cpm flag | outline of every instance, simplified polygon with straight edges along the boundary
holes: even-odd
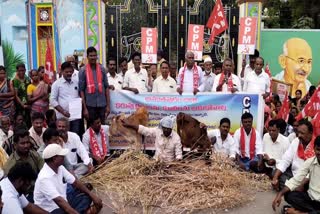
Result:
[[[51,50],[51,47],[50,42],[48,37],[47,40],[47,45],[45,61],[45,69],[44,80],[46,83],[51,85],[53,83],[54,79],[54,67],[53,58]]]
[[[305,106],[301,112],[296,116],[296,120],[298,120],[302,119],[306,117],[314,117],[316,114],[320,109],[320,87],[318,87],[311,97],[309,101]]]
[[[318,110],[316,114],[312,120],[311,122],[313,126],[313,135],[318,136],[320,135],[320,110]]]
[[[289,117],[290,107],[290,105],[288,95],[288,91],[286,91],[285,96],[285,98],[282,105],[280,110],[277,115],[277,119],[282,119],[286,121],[287,122]]]
[[[214,37],[220,34],[224,31],[228,29],[228,22],[227,22],[223,7],[221,0],[217,0],[212,12],[211,13],[207,23],[206,26],[207,27],[211,29],[211,34],[208,42],[211,46],[214,42]]]

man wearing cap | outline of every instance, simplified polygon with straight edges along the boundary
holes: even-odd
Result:
[[[212,71],[212,60],[210,56],[207,56],[204,60],[204,92],[211,92],[213,86],[214,80],[216,76]]]
[[[136,130],[140,134],[146,136],[155,137],[155,154],[154,159],[166,162],[170,162],[176,160],[182,160],[182,146],[181,141],[179,136],[176,132],[172,130],[174,125],[175,120],[175,116],[171,115],[163,118],[160,122],[159,127],[149,128],[142,125],[136,126],[138,125],[129,124],[126,120],[122,121],[124,126]]]
[[[45,163],[39,174],[35,184],[34,196],[35,204],[47,211],[55,214],[60,213],[87,213],[88,211],[98,213],[102,206],[102,201],[70,173],[63,167],[64,158],[70,150],[62,148],[59,144],[49,144],[43,152],[43,158]],[[69,189],[67,194],[67,184],[71,184],[73,188]],[[89,207],[93,201],[94,206]]]

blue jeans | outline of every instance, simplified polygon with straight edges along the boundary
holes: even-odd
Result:
[[[92,202],[91,198],[86,194],[79,191],[80,190],[75,189],[70,185],[68,185],[67,188],[67,199],[70,206],[74,209],[81,214],[85,214]],[[52,211],[51,214],[65,214],[65,210],[64,212],[61,208],[59,208]]]

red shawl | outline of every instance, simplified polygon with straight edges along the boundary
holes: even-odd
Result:
[[[251,131],[250,146],[249,152],[250,154],[250,159],[253,159],[255,155],[255,150],[256,136],[256,132],[254,128],[252,127]],[[240,132],[240,143],[241,155],[243,158],[246,157],[245,138],[245,131],[243,127],[241,127]]]
[[[86,68],[86,72],[87,90],[89,94],[91,94],[95,93],[95,85],[93,76],[93,72],[89,63],[88,65],[87,63]],[[97,62],[96,67],[96,72],[97,76],[98,86],[99,93],[102,93],[102,88],[103,90],[102,83],[102,73],[100,65]]]
[[[103,151],[101,152],[98,145],[97,139],[96,139],[94,130],[91,128],[89,128],[90,142],[90,146],[92,153],[94,157],[103,158],[107,155],[107,147],[106,143],[107,137],[102,128],[100,130],[101,139]]]
[[[228,88],[228,90],[230,93],[233,87],[232,75],[230,73],[230,77],[229,75],[227,82]],[[225,83],[223,83],[225,80],[225,74],[223,73],[221,73],[219,81],[219,85],[223,85]],[[222,87],[221,90],[222,92]]]
[[[198,88],[199,84],[199,75],[198,70],[196,65],[194,65],[193,70],[193,87],[194,89]],[[186,69],[186,65],[185,65],[183,70],[181,74],[180,82],[180,86],[181,90],[183,90],[184,76]]]
[[[299,143],[298,149],[297,151],[298,157],[304,160],[305,160],[314,156],[315,156],[314,149],[314,144],[315,136],[313,136],[312,140],[310,142],[307,146],[306,149],[304,149],[302,143]]]

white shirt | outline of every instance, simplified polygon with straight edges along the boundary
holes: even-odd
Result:
[[[46,129],[47,128],[42,128],[42,132],[40,136],[36,133],[33,126],[29,129],[29,133],[31,134],[29,134],[35,141],[37,145],[36,145],[38,148],[42,146],[44,144],[43,140],[43,136],[42,138],[44,132]]]
[[[111,76],[109,72],[107,75],[109,85],[113,85],[115,88],[115,90],[122,90],[123,79],[122,75],[116,73],[114,77]]]
[[[277,165],[277,169],[279,169],[282,173],[286,171],[289,166],[291,165],[291,169],[294,177],[296,175],[298,171],[301,167],[304,162],[304,160],[300,158],[299,157],[297,153],[299,144],[300,142],[299,138],[295,138],[292,142],[287,150],[282,157],[282,159]]]
[[[67,188],[67,184],[73,184],[76,179],[71,173],[66,170],[64,166],[59,166],[57,174],[45,163],[39,174],[37,179],[35,183],[34,194],[34,200],[36,205],[49,212],[59,208],[57,204],[52,200],[58,197],[62,197],[66,202],[67,200],[66,194]]]
[[[242,91],[241,86],[241,82],[239,78],[239,77],[234,74],[231,74],[232,81],[233,83],[233,87],[237,89],[238,91]],[[219,74],[215,77],[214,82],[212,89],[213,92],[216,92],[216,89],[220,83],[220,80],[221,74]],[[224,83],[222,87],[222,92],[228,92],[228,84],[226,83]]]
[[[271,159],[275,159],[276,163],[280,162],[281,158],[288,148],[290,144],[288,138],[279,133],[279,134],[275,142],[273,142],[269,133],[266,133],[263,138],[263,143],[264,153],[268,155]],[[266,165],[269,167],[267,164]]]
[[[216,76],[217,75],[211,72],[211,74],[210,72],[208,76],[205,72],[204,70],[204,78],[203,76],[204,81],[203,79],[204,84],[204,88],[203,92],[210,92],[212,91],[212,87]]]
[[[191,68],[193,69],[187,69],[189,68],[185,67],[184,77],[183,86],[182,86],[184,94],[185,93],[193,93],[194,89],[193,84],[194,79],[193,77],[194,67]],[[204,75],[202,70],[201,67],[197,66],[196,66],[199,78],[198,89],[202,93],[204,89],[203,78]],[[177,79],[177,84],[181,89],[181,80],[182,74],[184,70],[184,66],[179,69],[179,73]]]
[[[274,75],[274,79],[281,80],[279,81],[284,81],[285,83],[284,76],[284,71],[283,70],[275,76]],[[305,81],[306,91],[308,91],[311,85],[312,85],[310,81],[306,79]]]
[[[90,146],[90,133],[88,128],[84,134],[83,133],[83,137],[82,141],[84,146],[86,150],[89,154],[92,154]],[[107,125],[101,125],[101,127],[103,130],[105,134],[106,138],[106,142],[102,142],[107,144],[107,152],[108,154],[110,150],[109,145],[109,136],[108,138],[109,132],[109,126]],[[98,134],[94,133],[95,135],[100,152],[103,152],[103,149],[100,132]]]
[[[23,208],[25,208],[29,203],[29,202],[23,194],[19,196],[19,194],[13,185],[8,178],[4,178],[0,183],[1,188],[2,192],[2,201],[4,205],[2,210],[2,214],[23,214]]]
[[[58,79],[53,83],[50,96],[50,105],[55,108],[56,106],[60,105],[63,110],[68,111],[69,111],[69,104],[70,100],[80,97],[78,87],[79,89],[79,75],[78,77],[79,70],[78,72],[74,71],[70,82],[67,81],[62,77]],[[56,110],[56,114],[58,120],[59,119],[65,116]]]
[[[161,75],[154,80],[153,85],[152,92],[155,93],[175,93],[177,88],[177,86],[176,82],[173,78],[169,76],[165,79],[164,79],[162,75]]]
[[[219,129],[216,129],[212,130],[208,130],[207,134],[210,140],[212,139],[210,138],[216,137],[216,142],[213,147],[214,152],[221,153],[226,155],[231,158],[235,158],[236,157],[237,149],[236,145],[232,136],[228,133],[227,138],[223,141],[222,142],[221,134]]]
[[[291,132],[293,133],[289,134],[288,138],[290,143],[297,137],[295,132]]]
[[[2,147],[3,143],[10,137],[13,135],[13,131],[11,130],[8,131],[8,135],[5,134],[1,128],[0,130],[0,147]]]
[[[85,165],[89,165],[87,164],[91,163],[91,159],[90,159],[87,151],[85,147],[82,143],[79,136],[76,134],[72,132],[68,132],[68,140],[65,144],[64,142],[64,148],[68,148],[69,149],[69,153],[66,156],[67,160],[69,161],[71,165],[75,165],[78,164],[78,160],[77,155],[79,155],[79,156]]]
[[[246,77],[244,81],[243,91],[246,92],[259,93],[263,94],[267,92],[270,92],[270,77],[266,73],[262,71],[263,72],[258,75],[254,72],[249,73]]]
[[[263,153],[263,148],[262,139],[259,133],[255,129],[256,135],[255,152],[255,156],[264,154]],[[244,130],[245,138],[245,156],[249,158],[250,158],[250,140],[252,132],[253,129],[252,128],[248,136]],[[238,128],[234,134],[234,140],[236,144],[237,148],[237,153],[241,156],[240,140],[241,132],[241,128]]]
[[[141,68],[139,72],[135,72],[137,71],[133,68],[131,69],[129,69],[125,74],[123,83],[122,87],[136,88],[139,92],[140,93],[148,92],[148,75],[146,70],[142,68]]]

